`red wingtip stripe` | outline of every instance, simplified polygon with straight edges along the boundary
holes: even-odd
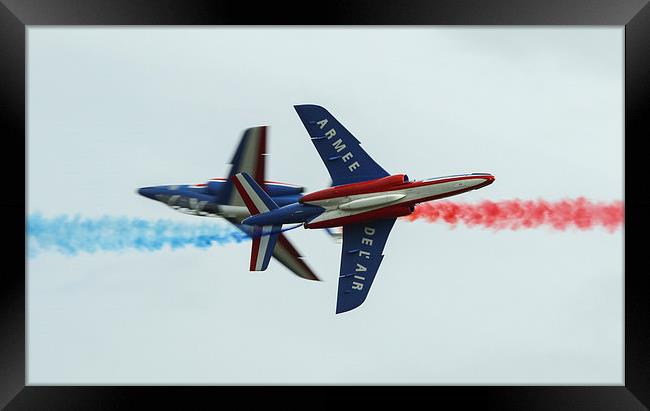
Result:
[[[258,257],[260,245],[260,238],[262,237],[255,237],[252,242],[252,246],[250,264],[249,270],[252,271],[256,271],[256,265]]]

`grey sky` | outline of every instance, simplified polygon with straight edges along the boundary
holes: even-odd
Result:
[[[206,220],[184,215],[135,194],[136,187],[172,183],[195,183],[223,175],[243,129],[256,125],[270,125],[267,178],[304,185],[310,191],[326,187],[329,177],[292,106],[304,103],[322,104],[353,133],[375,160],[391,173],[405,172],[416,179],[463,172],[490,172],[497,177],[492,186],[454,198],[459,201],[584,197],[599,201],[623,199],[623,28],[250,28],[42,28],[28,29],[28,210],[45,214],[122,215],[193,222]],[[274,261],[265,273],[248,273],[249,243],[178,251],[103,253],[70,257],[48,253],[28,261],[28,384],[209,383],[616,384],[623,384],[623,230],[610,234],[603,229],[559,232],[546,229],[511,232],[398,221],[387,242],[385,257],[365,304],[348,314],[334,315],[340,246],[319,230],[294,230],[288,234],[324,283],[300,280]]]

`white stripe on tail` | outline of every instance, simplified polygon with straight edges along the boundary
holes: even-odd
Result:
[[[252,231],[252,238],[253,238],[250,263],[250,271],[264,271],[267,267],[271,259],[278,235],[281,230],[282,225],[254,227]],[[237,173],[233,178],[233,182],[244,202],[252,215],[264,213],[279,207],[268,195],[255,181],[251,176],[245,173]]]

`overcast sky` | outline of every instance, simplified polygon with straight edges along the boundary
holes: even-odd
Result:
[[[292,105],[310,103],[324,106],[361,141],[366,151],[390,173],[405,172],[413,179],[468,172],[491,172],[497,179],[491,186],[456,197],[459,201],[585,197],[597,201],[623,200],[623,28],[512,28],[80,28],[32,27],[28,29],[28,211],[50,216],[65,214],[126,216],[194,222],[198,220],[135,194],[137,187],[177,183],[198,183],[227,174],[228,163],[244,128],[269,124],[267,179],[305,185],[310,192],[324,187],[331,181]],[[287,234],[324,282],[302,281],[273,260],[265,273],[248,273],[250,242],[206,249],[106,252],[71,257],[48,252],[28,261],[28,384],[368,383],[441,384],[623,384],[623,232],[536,229],[512,232],[398,220],[389,238],[382,264],[365,304],[347,314],[335,315],[340,246],[321,231],[297,229]]]

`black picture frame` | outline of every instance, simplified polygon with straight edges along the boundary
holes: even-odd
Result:
[[[650,228],[643,212],[650,211],[650,190],[635,167],[643,165],[648,155],[640,146],[650,135],[650,127],[645,115],[650,109],[650,7],[647,0],[548,0],[437,1],[415,0],[405,2],[346,0],[332,0],[325,2],[278,2],[252,3],[235,1],[37,0],[0,0],[0,110],[5,157],[3,164],[5,177],[13,177],[21,169],[10,160],[25,157],[25,43],[27,26],[47,25],[251,25],[255,24],[310,25],[583,25],[625,26],[625,222],[624,235],[625,257],[625,386],[468,386],[456,387],[434,386],[392,389],[372,387],[337,387],[337,392],[350,394],[344,405],[364,405],[370,397],[382,399],[389,394],[408,402],[415,393],[431,407],[450,399],[456,408],[472,405],[482,408],[519,409],[642,410],[650,406],[650,318],[645,280],[648,270],[640,257],[645,246],[642,235]],[[6,238],[0,301],[0,405],[10,409],[86,409],[140,406],[154,400],[189,409],[188,403],[206,400],[215,407],[224,403],[223,395],[238,401],[238,407],[261,401],[264,405],[295,398],[296,391],[322,405],[338,408],[343,400],[329,394],[333,387],[168,387],[25,386],[26,341],[25,336],[25,262],[9,265],[5,261],[16,261],[25,255],[25,243],[15,240],[25,236],[25,221],[15,217],[25,211],[25,191],[15,189],[21,185],[7,183],[1,207]]]

